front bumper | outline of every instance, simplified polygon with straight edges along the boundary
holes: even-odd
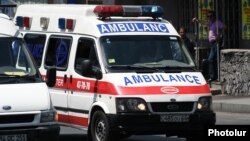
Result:
[[[18,135],[22,134],[26,135],[26,137],[27,141],[50,141],[55,140],[59,137],[60,127],[58,124],[54,123],[53,124],[41,125],[18,127],[6,127],[4,128],[0,127],[0,136],[7,135]]]
[[[214,125],[216,121],[216,117],[214,112],[210,111],[208,112],[196,112],[190,115],[189,122],[177,123],[178,122],[173,123],[161,122],[160,119],[160,115],[158,114],[126,114],[112,115],[108,115],[108,119],[112,130],[120,132],[127,132],[133,134],[160,134],[173,133],[173,134],[177,133],[178,135],[186,132],[192,130],[192,133],[194,130],[201,131],[204,127],[206,125]]]

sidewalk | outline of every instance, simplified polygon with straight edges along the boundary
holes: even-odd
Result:
[[[241,113],[249,113],[250,115],[250,96],[230,96],[221,94],[221,87],[220,82],[213,82],[210,88],[213,96],[212,98],[213,102],[212,106],[214,111],[217,112],[224,112]]]

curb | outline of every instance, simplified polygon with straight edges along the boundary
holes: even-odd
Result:
[[[246,113],[250,114],[250,96],[236,96],[226,95],[220,94],[222,95],[214,95],[212,101],[212,107],[215,112],[223,112],[240,113]]]
[[[250,113],[250,105],[238,104],[227,103],[219,102],[213,102],[212,107],[215,112],[224,112],[239,113]]]
[[[210,85],[210,89],[213,97],[212,106],[213,111],[216,112],[221,112],[238,113],[250,113],[250,97],[236,97],[224,95],[222,93],[221,87],[220,83],[211,83]]]

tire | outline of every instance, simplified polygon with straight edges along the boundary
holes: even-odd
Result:
[[[110,141],[112,140],[111,135],[109,124],[108,120],[105,114],[101,111],[97,111],[93,114],[92,118],[91,123],[90,127],[91,125],[91,135],[92,141]]]

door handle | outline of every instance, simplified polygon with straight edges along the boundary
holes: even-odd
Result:
[[[67,75],[65,73],[64,78],[64,83],[68,82],[67,81]]]

